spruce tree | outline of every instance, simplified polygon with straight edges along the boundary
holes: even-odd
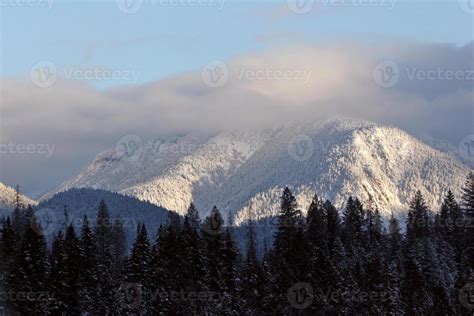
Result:
[[[225,231],[224,242],[224,246],[222,256],[222,272],[223,286],[222,293],[223,307],[222,312],[226,315],[240,315],[241,313],[239,301],[241,294],[239,287],[238,269],[239,267],[239,254],[233,236],[232,227],[229,223]]]
[[[52,251],[50,263],[51,267],[51,272],[48,281],[48,286],[50,293],[54,293],[50,299],[49,308],[49,312],[56,315],[65,314],[68,309],[67,300],[68,290],[69,290],[67,282],[68,277],[66,269],[66,257],[64,245],[64,236],[62,231],[59,231],[57,235],[54,238],[52,246]]]
[[[136,239],[133,245],[131,254],[126,263],[124,281],[119,289],[120,301],[120,312],[126,314],[146,314],[150,313],[148,301],[151,295],[149,283],[150,244],[145,224],[142,224],[139,228]]]
[[[168,314],[171,308],[171,298],[168,296],[172,289],[168,282],[175,276],[172,276],[169,270],[169,255],[166,243],[166,226],[160,225],[156,235],[155,241],[150,254],[150,260],[149,265],[150,273],[149,278],[151,295],[150,304],[150,310],[152,314]]]
[[[96,246],[97,280],[96,296],[93,304],[96,312],[100,314],[106,314],[113,313],[117,307],[115,299],[114,267],[112,229],[107,207],[104,201],[102,200],[99,206],[96,223],[94,231],[94,237]]]
[[[2,228],[0,232],[0,255],[2,259],[0,262],[0,291],[8,294],[13,287],[12,288],[14,280],[13,277],[16,270],[15,260],[17,252],[18,237],[11,223],[10,217],[7,217],[2,224]],[[0,302],[1,306],[12,312],[15,312],[14,306],[14,302],[11,297],[7,295],[4,301]]]
[[[87,216],[84,216],[81,232],[80,247],[80,255],[78,260],[79,268],[79,290],[80,310],[87,314],[93,313],[94,309],[93,304],[97,298],[96,290],[98,286],[97,265],[97,256],[95,239],[91,230]]]
[[[242,269],[242,294],[245,306],[247,307],[246,314],[253,315],[258,315],[260,300],[264,293],[262,285],[262,272],[257,256],[257,246],[255,238],[255,233],[253,225],[253,222],[250,218],[247,223],[247,242],[246,253]]]
[[[117,278],[123,269],[126,252],[127,243],[126,234],[123,225],[123,221],[120,217],[114,220],[111,231],[112,245],[112,250],[111,248],[112,253],[113,263],[113,272],[114,278]]]
[[[204,252],[204,247],[200,233],[201,226],[198,212],[193,204],[191,204],[188,209],[184,219],[183,228],[180,237],[182,247],[181,256],[183,257],[181,274],[183,275],[184,287],[185,293],[189,294],[198,293],[203,293],[206,288],[206,260]],[[198,300],[183,302],[183,313],[193,313],[202,314],[205,309],[206,302]]]
[[[35,216],[31,220],[31,225],[28,225],[22,238],[21,245],[16,260],[16,268],[11,285],[15,295],[27,293],[35,298],[24,301],[15,301],[15,309],[21,314],[34,315],[39,314],[43,314],[47,312],[47,302],[46,298],[48,294],[54,295],[48,291],[46,280],[49,270],[48,254],[45,239],[40,226],[36,221]]]
[[[463,210],[466,223],[465,244],[467,255],[466,259],[469,263],[471,268],[474,269],[474,174],[472,171],[467,178],[465,185],[462,189],[463,192],[461,205]]]
[[[79,240],[72,224],[67,227],[64,242],[64,251],[65,259],[64,264],[65,266],[66,278],[62,281],[66,284],[67,288],[65,299],[66,307],[66,314],[71,315],[77,315],[81,312],[79,299],[80,290],[79,286],[81,270],[83,268],[77,264],[81,261],[81,249]]]
[[[292,307],[287,299],[287,293],[295,284],[309,281],[309,246],[305,237],[304,228],[303,224],[304,220],[297,206],[296,200],[289,189],[285,188],[281,198],[281,203],[273,246],[272,259],[271,258],[272,273],[275,273],[275,283],[273,284],[274,298],[273,304],[283,313],[289,313]]]

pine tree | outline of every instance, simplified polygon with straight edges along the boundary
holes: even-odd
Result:
[[[12,288],[13,277],[16,270],[15,259],[17,251],[16,245],[18,244],[18,237],[11,223],[10,216],[3,220],[1,232],[0,233],[0,256],[3,260],[0,260],[0,290],[4,293],[9,293]],[[14,302],[8,294],[4,301],[0,301],[0,305],[14,313]]]
[[[51,257],[51,272],[48,279],[49,291],[54,294],[49,305],[49,312],[56,315],[64,314],[68,309],[67,300],[68,290],[69,290],[67,282],[68,275],[66,269],[66,257],[64,245],[64,234],[60,230],[54,238]]]
[[[169,211],[169,223],[165,226],[161,226],[158,232],[155,244],[152,250],[150,267],[152,275],[152,279],[151,286],[153,294],[152,303],[152,312],[155,313],[161,312],[171,314],[179,313],[183,303],[180,295],[173,295],[171,294],[181,293],[184,288],[184,282],[180,271],[182,270],[182,259],[180,255],[182,247],[180,239],[181,229],[181,222],[179,216],[175,213]]]
[[[347,247],[351,247],[353,246],[358,247],[362,245],[365,241],[365,236],[364,227],[366,226],[365,219],[365,215],[362,203],[356,198],[349,197],[344,214],[344,241]]]
[[[19,187],[19,185],[17,185],[15,191],[15,205],[14,209],[12,213],[12,219],[11,217],[12,226],[18,236],[23,236],[27,226],[29,225],[29,222],[26,222],[25,213],[25,206],[22,201],[21,199],[21,195]]]
[[[111,252],[112,250],[113,266],[113,275],[116,279],[120,274],[123,268],[126,253],[127,241],[126,234],[123,226],[123,222],[121,218],[117,218],[114,222],[111,229],[112,247]]]
[[[86,215],[84,217],[81,230],[80,249],[80,255],[78,260],[79,266],[79,283],[80,291],[79,289],[80,310],[87,314],[93,313],[94,309],[93,303],[97,298],[96,288],[98,287],[97,268],[96,245],[94,237],[89,225],[89,221]]]
[[[463,193],[462,198],[462,203],[461,203],[465,218],[466,221],[465,244],[467,254],[466,261],[470,263],[470,267],[474,270],[474,174],[472,171],[467,178],[465,185],[462,189]]]
[[[454,195],[449,189],[443,201],[440,212],[436,217],[435,226],[438,238],[447,241],[456,253],[456,257],[459,259],[464,250],[464,246],[463,241],[464,237],[465,221],[462,211],[459,205],[456,201]]]
[[[80,280],[81,268],[78,264],[81,259],[81,251],[80,242],[75,232],[73,225],[71,223],[66,230],[66,235],[64,241],[64,249],[65,261],[64,261],[66,277],[64,281],[67,287],[65,302],[67,307],[66,310],[66,314],[71,315],[77,315],[81,312],[79,297],[80,290],[79,285]]]
[[[224,221],[218,208],[214,206],[209,216],[205,218],[203,225],[203,239],[206,249],[207,264],[208,286],[210,290],[221,292],[224,287],[222,280],[222,262],[221,260],[224,248]]]
[[[113,255],[113,245],[111,224],[107,207],[104,201],[102,200],[99,206],[96,223],[94,231],[94,237],[96,245],[97,279],[96,296],[93,304],[96,312],[100,314],[106,314],[114,312],[117,307],[115,299],[114,268],[113,264],[114,260]]]
[[[272,271],[275,275],[275,283],[273,284],[274,298],[273,305],[283,313],[290,313],[290,306],[287,301],[287,294],[291,287],[297,283],[309,281],[309,245],[305,237],[304,228],[303,224],[304,220],[297,206],[296,200],[289,189],[285,188],[281,198],[281,205],[275,234],[271,261]]]
[[[119,312],[126,314],[149,314],[148,303],[151,295],[148,277],[149,277],[150,243],[145,225],[143,223],[137,232],[137,236],[132,248],[132,253],[126,264],[125,271],[124,282],[119,290],[121,308]]]
[[[171,292],[171,288],[168,283],[174,276],[171,275],[169,271],[169,262],[167,245],[165,245],[166,236],[165,227],[161,225],[157,232],[154,244],[151,251],[149,267],[150,269],[150,289],[152,294],[150,302],[150,306],[151,314],[168,314],[171,308],[171,300],[168,294]]]
[[[232,228],[230,222],[225,231],[224,242],[224,247],[222,255],[222,265],[223,293],[222,297],[223,299],[223,313],[226,315],[240,315],[239,298],[241,294],[239,287],[238,271],[238,264],[239,254],[233,236]]]
[[[262,276],[263,271],[262,271],[257,258],[257,247],[255,237],[255,233],[253,225],[253,222],[250,218],[247,223],[247,245],[245,258],[242,269],[242,294],[245,306],[247,307],[246,314],[251,315],[258,315],[260,300],[264,293],[262,285],[263,281]]]
[[[45,238],[41,232],[41,228],[34,217],[31,220],[31,225],[27,226],[23,237],[16,261],[16,271],[13,277],[13,281],[11,285],[14,293],[27,293],[34,296],[34,299],[25,301],[15,301],[15,309],[21,314],[43,314],[47,312],[47,296],[48,294],[46,280],[49,269],[48,256]]]
[[[183,275],[184,285],[184,289],[187,294],[202,293],[205,291],[206,275],[206,260],[204,252],[204,247],[200,233],[201,226],[198,212],[193,204],[191,204],[188,209],[184,219],[183,227],[180,238],[182,246],[181,256],[183,257],[181,274]],[[204,312],[206,303],[199,300],[183,302],[183,307],[182,311],[187,314],[192,313],[202,314]]]
[[[432,234],[432,224],[426,204],[423,196],[420,191],[417,191],[414,197],[410,203],[410,208],[408,213],[407,226],[407,236],[408,240],[421,238],[426,237],[430,237]]]

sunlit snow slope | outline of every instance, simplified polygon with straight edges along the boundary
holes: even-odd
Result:
[[[357,196],[367,203],[370,199],[385,214],[404,211],[415,190],[421,190],[431,208],[437,209],[445,192],[451,187],[455,193],[459,191],[470,169],[454,158],[430,147],[399,129],[366,122],[350,120],[332,120],[332,121],[298,124],[294,123],[262,131],[245,131],[223,132],[212,136],[188,135],[145,144],[140,147],[139,156],[131,159],[112,150],[99,155],[93,163],[78,175],[45,196],[74,187],[92,187],[124,193],[183,214],[190,202],[194,201],[202,215],[206,215],[213,205],[217,205],[225,214],[232,212],[238,224],[250,215],[254,218],[262,218],[276,213],[282,189],[287,185],[292,188],[303,211],[307,208],[314,193],[331,200],[340,208],[349,195]]]

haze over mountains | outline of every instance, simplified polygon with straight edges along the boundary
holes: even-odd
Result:
[[[346,199],[351,195],[359,197],[365,202],[375,204],[385,216],[392,211],[401,212],[406,209],[415,191],[421,190],[431,208],[436,211],[448,187],[458,194],[470,169],[451,155],[441,152],[423,143],[399,129],[363,121],[347,120],[332,120],[322,122],[294,123],[260,131],[245,130],[219,133],[214,135],[192,134],[156,140],[149,142],[132,135],[122,138],[115,148],[102,153],[78,175],[42,197],[46,199],[59,192],[74,188],[88,187],[113,191],[132,196],[182,214],[193,200],[202,216],[207,215],[213,205],[217,205],[227,217],[232,212],[237,224],[250,217],[255,219],[267,217],[276,214],[282,189],[289,185],[296,195],[301,208],[305,212],[314,193],[334,202],[337,207],[342,207]]]

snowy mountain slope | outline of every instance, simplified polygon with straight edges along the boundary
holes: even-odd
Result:
[[[116,191],[126,190],[134,185],[143,183],[156,177],[174,166],[175,162],[184,156],[191,154],[202,144],[208,141],[209,136],[203,135],[186,135],[179,137],[177,136],[145,142],[141,142],[138,149],[132,157],[128,157],[115,150],[108,150],[98,155],[92,164],[85,168],[79,175],[64,183],[58,188],[42,196],[40,200],[44,200],[52,197],[55,193],[65,191],[72,188],[79,188],[86,187]]]
[[[248,217],[261,218],[276,214],[282,189],[287,185],[292,188],[303,211],[305,211],[314,193],[331,200],[340,208],[349,195],[356,195],[366,202],[370,200],[386,214],[403,211],[416,190],[421,190],[431,208],[437,209],[448,186],[458,193],[470,169],[451,156],[434,149],[398,129],[361,121],[347,120],[334,120],[326,122],[294,123],[263,131],[224,132],[211,137],[184,136],[173,141],[185,144],[184,148],[193,148],[164,155],[167,159],[155,161],[157,153],[145,148],[138,162],[131,163],[122,159],[113,151],[100,155],[93,164],[75,178],[54,191],[61,191],[71,187],[94,187],[116,191],[139,198],[183,214],[192,200],[204,216],[215,204],[223,210],[225,215],[233,212],[236,222],[240,223]]]
[[[15,189],[12,188],[7,186],[2,183],[0,183],[0,210],[10,210],[14,208],[15,202],[16,193]],[[25,206],[28,205],[35,205],[38,203],[37,202],[24,195],[21,195],[21,201]]]

